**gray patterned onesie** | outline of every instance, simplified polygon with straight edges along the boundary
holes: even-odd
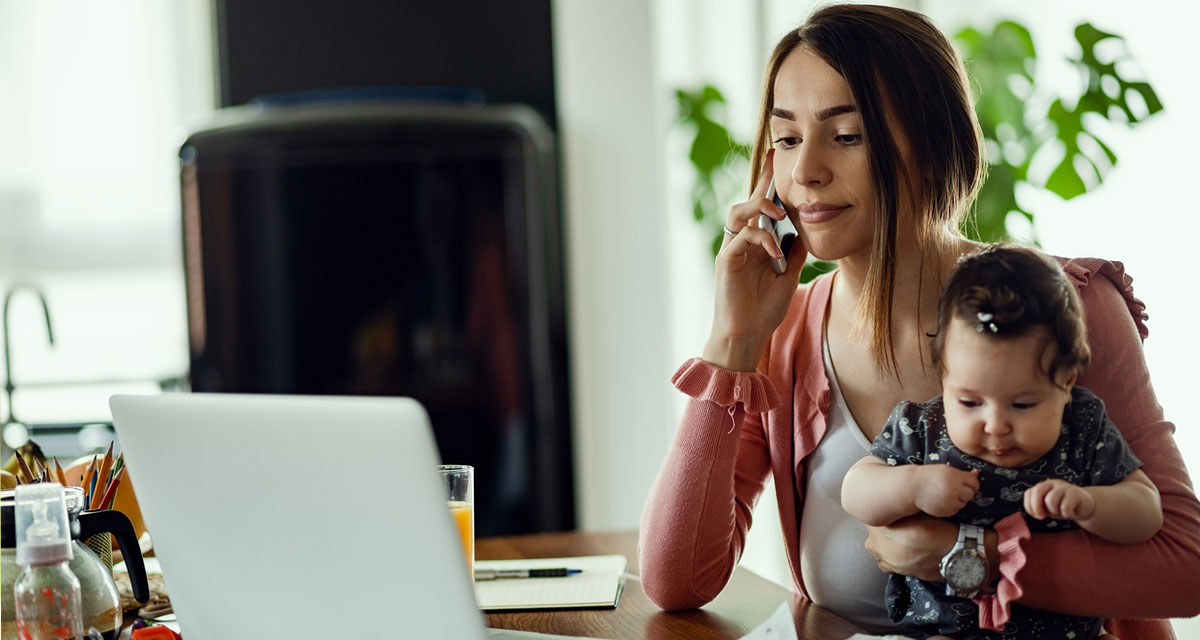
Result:
[[[872,447],[872,454],[891,465],[912,464],[947,464],[963,470],[979,469],[980,491],[950,520],[956,523],[987,526],[1023,508],[1023,492],[1043,480],[1057,478],[1082,486],[1113,485],[1142,466],[1105,412],[1103,402],[1091,392],[1076,385],[1064,413],[1060,437],[1054,447],[1041,458],[1019,469],[1002,468],[964,453],[950,442],[945,424],[942,397],[922,403],[903,402],[894,409]],[[971,600],[947,595],[943,584],[892,574],[889,579],[885,600],[891,620],[922,637],[940,634],[964,639],[1045,638],[1084,640],[1098,636],[1103,620],[1040,611],[1012,603],[1010,619],[1002,633],[978,629],[978,608]],[[1055,532],[1078,527],[1071,520],[1036,520],[1025,516],[1032,532]]]

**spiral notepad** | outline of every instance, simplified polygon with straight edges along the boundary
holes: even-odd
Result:
[[[582,570],[579,574],[565,577],[551,578],[504,579],[475,582],[476,598],[480,609],[487,611],[514,610],[600,608],[615,608],[619,600],[627,566],[627,558],[623,555],[485,561],[475,562],[476,570],[485,569],[501,570],[508,569],[568,568]]]

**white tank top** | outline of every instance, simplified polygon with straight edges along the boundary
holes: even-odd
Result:
[[[827,341],[823,340],[823,353],[825,368],[831,386],[832,398],[825,435],[819,445],[806,459],[806,491],[801,519],[799,544],[801,569],[807,592],[816,604],[875,632],[885,632],[894,628],[886,613],[885,594],[887,578],[864,548],[867,533],[864,525],[846,513],[841,505],[840,496],[843,478],[850,467],[870,451],[870,444],[848,410],[833,369]]]

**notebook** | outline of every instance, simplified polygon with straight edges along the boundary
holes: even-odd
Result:
[[[622,591],[628,559],[623,555],[605,555],[559,558],[486,561],[476,561],[476,570],[535,569],[564,568],[581,570],[580,574],[557,578],[501,579],[475,582],[476,598],[480,608],[487,611],[586,608],[613,608],[617,606]]]
[[[412,399],[203,394],[166,394],[158,396],[114,396],[110,402],[114,424],[180,626],[187,640],[242,638],[330,638],[389,637],[482,639],[489,637],[474,599],[461,548],[435,468],[439,460],[425,409]]]

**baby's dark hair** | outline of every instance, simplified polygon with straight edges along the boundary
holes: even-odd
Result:
[[[999,339],[1021,337],[1040,326],[1046,328],[1058,350],[1047,374],[1055,386],[1060,386],[1058,374],[1081,373],[1089,363],[1090,357],[1082,308],[1078,295],[1061,268],[1055,261],[1032,249],[1013,245],[996,244],[977,254],[962,258],[951,274],[939,302],[938,325],[932,348],[933,362],[944,375],[945,336],[951,321],[957,317],[981,333]]]

